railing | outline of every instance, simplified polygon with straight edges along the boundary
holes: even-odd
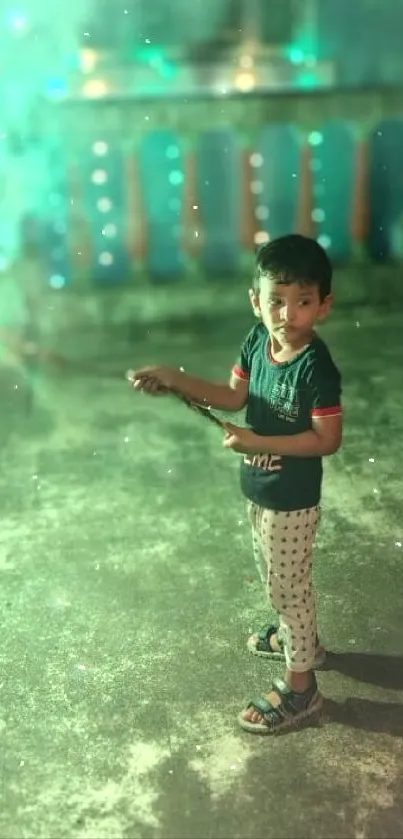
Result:
[[[328,122],[306,136],[292,125],[267,124],[247,148],[233,129],[217,129],[200,133],[193,149],[173,131],[157,130],[145,134],[135,154],[127,155],[116,140],[96,132],[75,167],[67,164],[54,152],[50,165],[52,184],[49,195],[50,206],[45,221],[33,213],[24,235],[36,235],[50,266],[50,284],[55,287],[77,282],[85,275],[106,286],[128,281],[135,268],[147,271],[156,282],[171,282],[193,267],[212,275],[234,274],[241,267],[243,255],[254,250],[258,243],[294,230],[317,237],[335,262],[347,262],[366,254],[374,260],[403,259],[403,120],[391,119],[380,123],[364,140],[350,123]]]

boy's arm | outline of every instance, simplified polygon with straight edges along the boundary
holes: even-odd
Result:
[[[248,380],[232,373],[228,384],[215,383],[204,379],[192,376],[183,371],[167,367],[149,367],[135,372],[132,379],[134,388],[158,394],[158,389],[155,385],[165,388],[179,391],[187,398],[200,404],[208,405],[215,409],[230,412],[240,411],[246,403],[248,395]]]
[[[306,380],[308,391],[311,397],[311,430],[288,437],[272,437],[267,440],[267,444],[272,446],[271,453],[285,456],[310,457],[331,455],[338,451],[342,442],[343,411],[341,403],[341,375],[329,356],[319,362],[314,363],[308,371]]]
[[[232,372],[228,383],[216,383],[196,377],[191,376],[184,372],[178,371],[178,376],[176,380],[177,384],[177,389],[188,398],[201,404],[206,404],[218,410],[239,412],[246,404],[248,396],[248,380],[239,377]]]
[[[167,389],[176,390],[183,394],[186,398],[194,402],[227,412],[237,412],[243,409],[248,401],[251,355],[251,347],[255,338],[256,328],[254,326],[242,344],[237,362],[233,367],[228,384],[214,383],[207,380],[189,375],[181,369],[176,369],[168,367],[150,367],[130,373],[129,380],[134,388],[156,395],[161,394]]]
[[[341,445],[342,439],[342,413],[338,414],[312,418],[312,429],[298,434],[287,436],[273,436],[267,437],[259,436],[257,446],[259,452],[283,456],[304,457],[314,457],[331,455],[337,452]]]

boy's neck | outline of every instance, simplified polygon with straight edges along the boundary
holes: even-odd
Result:
[[[280,362],[286,362],[291,360],[295,357],[302,353],[315,337],[315,333],[313,331],[311,334],[306,336],[296,345],[287,344],[283,345],[279,344],[275,338],[271,337],[271,354],[274,360]]]

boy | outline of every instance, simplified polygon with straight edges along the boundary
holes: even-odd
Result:
[[[324,342],[315,334],[314,324],[328,316],[332,303],[331,288],[332,268],[326,253],[317,242],[299,235],[288,235],[264,245],[258,253],[253,287],[249,293],[253,311],[259,322],[247,336],[228,385],[214,384],[167,367],[147,368],[134,373],[133,387],[157,395],[161,388],[175,388],[191,399],[227,411],[237,411],[246,406],[247,430],[227,423],[224,447],[244,455],[241,465],[241,488],[248,501],[255,550],[263,561],[265,581],[272,606],[279,616],[279,627],[268,626],[247,641],[250,652],[268,657],[285,659],[286,668],[284,680],[276,679],[268,696],[253,700],[239,718],[240,725],[250,732],[268,734],[297,723],[302,718],[319,711],[323,703],[313,670],[323,662],[325,653],[318,640],[312,577],[312,549],[319,521],[322,474],[322,457],[335,453],[342,443],[341,377]]]

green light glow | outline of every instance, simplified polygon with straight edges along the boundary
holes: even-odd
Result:
[[[285,52],[287,58],[294,64],[300,64],[304,62],[305,56],[305,52],[301,46],[297,45],[290,45]]]
[[[316,74],[312,71],[303,72],[299,77],[297,81],[297,87],[304,89],[314,89],[318,87],[318,79]]]

